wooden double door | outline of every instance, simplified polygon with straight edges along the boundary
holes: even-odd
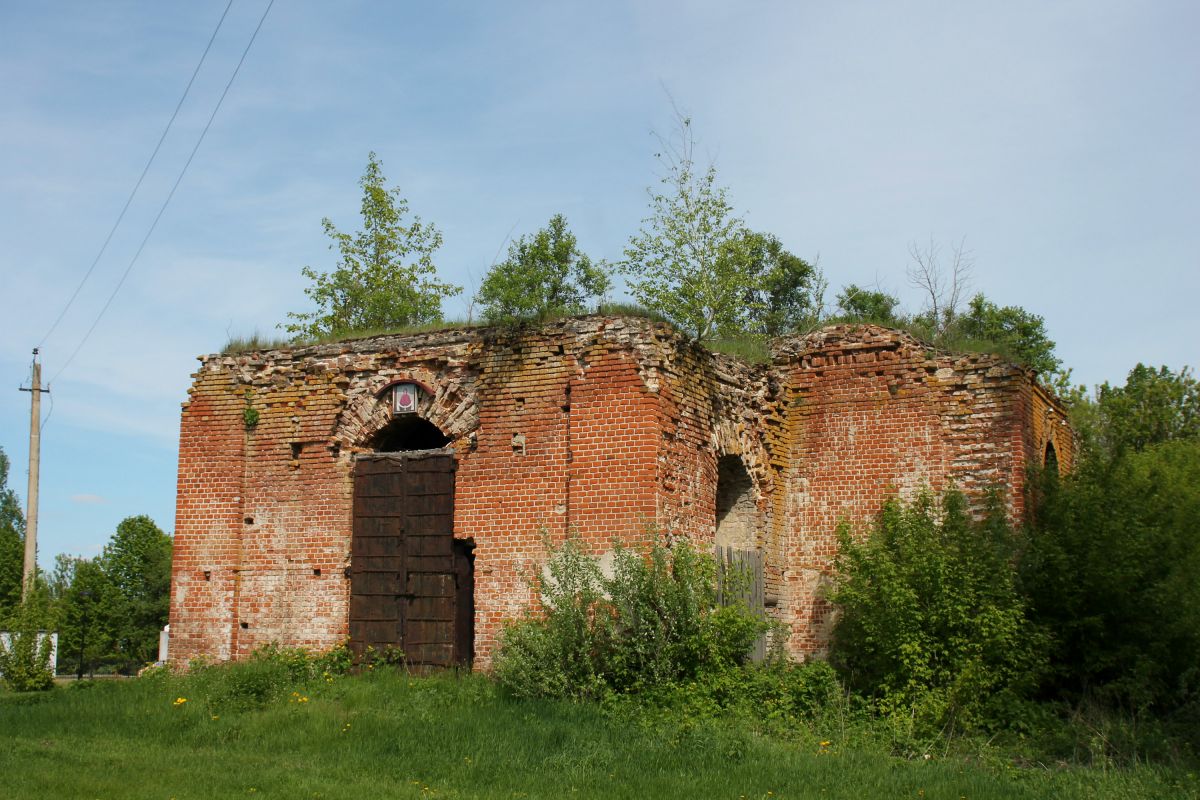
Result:
[[[446,667],[469,664],[473,658],[474,628],[473,544],[453,537],[455,457],[444,450],[359,455],[355,465],[350,580],[350,647],[357,659],[369,650],[400,653],[409,665],[421,667]]]

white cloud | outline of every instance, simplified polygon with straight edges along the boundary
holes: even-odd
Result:
[[[103,504],[108,502],[107,499],[99,495],[83,493],[70,496],[71,501],[78,504]]]

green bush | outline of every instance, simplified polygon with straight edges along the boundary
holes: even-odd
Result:
[[[824,660],[795,663],[778,659],[762,664],[746,664],[734,669],[706,670],[691,681],[663,686],[649,692],[646,697],[648,704],[681,712],[691,719],[715,718],[729,713],[738,714],[758,720],[774,730],[786,731],[797,724],[814,719],[841,706],[844,700],[843,689],[832,666]]]
[[[610,682],[614,689],[628,691],[690,679],[706,669],[721,669],[741,664],[766,626],[742,604],[720,605],[716,592],[717,572],[715,560],[682,543],[669,550],[657,542],[644,553],[619,547],[614,554],[614,577],[604,582],[610,601],[615,630],[609,666]]]
[[[532,581],[541,600],[536,611],[531,610],[521,619],[510,623],[503,632],[495,663],[495,675],[501,683],[519,696],[593,698],[602,695],[608,682],[604,674],[614,635],[612,618],[603,587],[604,579],[598,560],[584,553],[578,540],[570,539],[558,548],[552,549],[544,572]]]
[[[1179,440],[1150,445],[1139,451],[1128,448],[1114,456],[1086,458],[1074,474],[1059,479],[1051,474],[1038,483],[1037,512],[1022,567],[1022,584],[1029,597],[1033,619],[1052,633],[1052,669],[1043,686],[1047,695],[1073,703],[1096,699],[1111,708],[1169,716],[1194,723],[1200,719],[1200,521],[1200,441]],[[1200,745],[1200,733],[1192,737]]]
[[[866,541],[856,541],[845,524],[839,531],[838,581],[831,599],[841,607],[841,616],[833,636],[832,659],[850,688],[871,699],[883,713],[910,721],[909,736],[1003,723],[1015,700],[1030,693],[1044,664],[1044,639],[1027,621],[1023,597],[1016,590],[1014,562],[1018,544],[998,497],[993,497],[985,520],[973,521],[962,493],[952,490],[945,493],[939,506],[927,492],[908,506],[897,500],[887,502]]]
[[[16,692],[44,691],[53,688],[53,669],[50,663],[52,644],[51,635],[46,630],[49,617],[42,604],[35,600],[21,603],[10,617],[9,624],[10,638],[7,645],[0,640],[0,673],[6,686]]]
[[[346,672],[351,662],[348,651],[343,646],[324,653],[314,653],[304,648],[286,648],[271,643],[255,651],[248,660],[220,664],[192,663],[187,680],[190,691],[200,697],[210,709],[259,709],[288,697],[307,696],[307,691],[332,682],[335,677]]]
[[[605,577],[596,557],[586,554],[578,541],[571,539],[551,551],[544,573],[534,578],[533,587],[541,601],[521,619],[509,624],[502,636],[494,670],[499,681],[517,696],[598,698],[612,692],[640,692],[652,687],[690,680],[707,670],[721,670],[741,663],[768,625],[741,603],[723,606],[717,602],[715,561],[682,542],[669,549],[657,541],[643,551],[618,547],[614,555],[612,578]]]

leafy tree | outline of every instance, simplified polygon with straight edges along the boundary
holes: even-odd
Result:
[[[971,726],[990,722],[1003,713],[1002,702],[1029,692],[1042,660],[1039,640],[1027,625],[1023,598],[1018,594],[1012,562],[1019,542],[1006,520],[1003,506],[995,496],[985,520],[974,521],[961,492],[947,491],[938,506],[928,493],[909,505],[889,500],[866,541],[857,541],[845,525],[839,530],[838,580],[831,599],[843,609],[832,641],[832,659],[851,687],[876,700],[885,711],[901,712],[932,733],[951,723]]]
[[[15,492],[7,486],[10,463],[5,453],[0,448],[0,620],[20,603],[24,558],[24,518]]]
[[[104,600],[112,616],[110,621],[115,653],[125,668],[132,668],[153,661],[157,655],[158,634],[168,617],[171,569],[172,540],[147,516],[142,515],[124,519],[98,559],[100,569],[111,588],[112,598],[97,597],[93,600]],[[76,577],[89,574],[77,571]]]
[[[51,593],[59,608],[59,665],[64,669],[72,664],[78,677],[94,672],[96,667],[117,664],[122,658],[117,652],[114,632],[126,608],[103,569],[99,559],[75,558],[59,554],[50,582]]]
[[[294,321],[283,326],[297,340],[327,336],[340,336],[359,331],[440,322],[442,298],[459,294],[461,287],[437,280],[433,256],[442,243],[441,232],[414,215],[407,222],[408,205],[397,188],[387,189],[380,162],[372,151],[360,182],[363,192],[361,211],[364,229],[354,234],[340,232],[329,218],[321,220],[326,232],[341,255],[336,269],[330,274],[305,266],[301,273],[315,283],[304,291],[318,306],[315,312],[287,314]]]
[[[735,242],[746,233],[743,221],[734,214],[726,189],[718,184],[714,166],[702,167],[695,162],[691,119],[680,116],[677,134],[670,139],[659,138],[663,150],[657,155],[664,171],[659,189],[650,189],[650,214],[628,244],[621,270],[629,277],[628,286],[635,299],[646,308],[666,315],[699,341],[743,333],[747,323],[746,292],[756,285],[755,263],[743,256]]]
[[[582,313],[586,308],[588,298],[599,298],[609,289],[610,281],[604,270],[578,249],[575,236],[569,231],[565,217],[559,214],[552,217],[547,226],[530,238],[522,237],[510,245],[507,259],[490,270],[482,284],[478,294],[485,320],[496,322],[543,318],[548,315]]]
[[[1017,361],[1044,375],[1050,376],[1057,372],[1062,362],[1055,355],[1055,344],[1047,335],[1043,318],[1017,306],[999,306],[988,300],[982,294],[978,294],[970,301],[967,311],[955,319],[949,331],[954,335],[990,341],[998,345]]]
[[[1106,382],[1096,389],[1094,444],[1113,456],[1125,450],[1141,451],[1154,444],[1181,439],[1195,440],[1200,438],[1200,385],[1186,366],[1176,374],[1164,365],[1155,370],[1140,363],[1129,373],[1125,386],[1113,387]]]
[[[818,268],[786,250],[778,239],[770,234],[745,231],[727,243],[723,257],[738,260],[749,266],[748,273],[752,279],[745,293],[745,307],[748,312],[748,325],[752,333],[775,336],[802,329],[819,319],[825,283]]]
[[[1076,700],[1090,696],[1122,708],[1167,713],[1188,706],[1200,713],[1200,536],[1200,441],[1175,438],[1111,456],[1103,452],[1090,454],[1070,476],[1044,478],[1022,570],[1024,590],[1030,599],[1032,621],[1052,633],[1052,669],[1045,689],[1053,696]]]
[[[868,322],[891,326],[902,324],[903,320],[897,311],[899,299],[883,291],[866,289],[850,283],[837,295],[836,300],[839,315],[846,320]]]

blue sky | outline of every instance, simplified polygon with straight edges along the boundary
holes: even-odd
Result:
[[[116,236],[68,315],[43,346],[45,378],[53,377],[53,411],[43,435],[39,561],[47,567],[59,551],[94,556],[124,516],[145,513],[172,530],[179,412],[198,354],[220,350],[230,334],[271,333],[289,310],[307,310],[301,266],[334,267],[319,221],[328,215],[345,231],[357,227],[359,176],[372,149],[416,212],[442,229],[441,275],[468,288],[477,285],[510,231],[529,234],[561,211],[590,255],[615,261],[642,218],[655,171],[653,130],[671,130],[671,97],[693,117],[700,147],[751,227],[776,234],[795,254],[819,261],[834,291],[847,283],[876,284],[920,305],[904,276],[910,241],[965,242],[975,257],[974,290],[1043,315],[1063,359],[1082,383],[1119,382],[1137,361],[1180,367],[1198,363],[1196,298],[1200,295],[1200,8],[1193,2],[728,2],[276,3],[195,160],[123,289],[75,360],[57,375],[117,283],[191,149],[267,2],[236,0],[178,120]],[[0,3],[0,405],[0,445],[14,462],[9,484],[24,498],[27,463],[29,357],[89,266],[163,129],[225,5],[225,0],[188,2]],[[463,301],[450,300],[447,316],[466,316]]]

